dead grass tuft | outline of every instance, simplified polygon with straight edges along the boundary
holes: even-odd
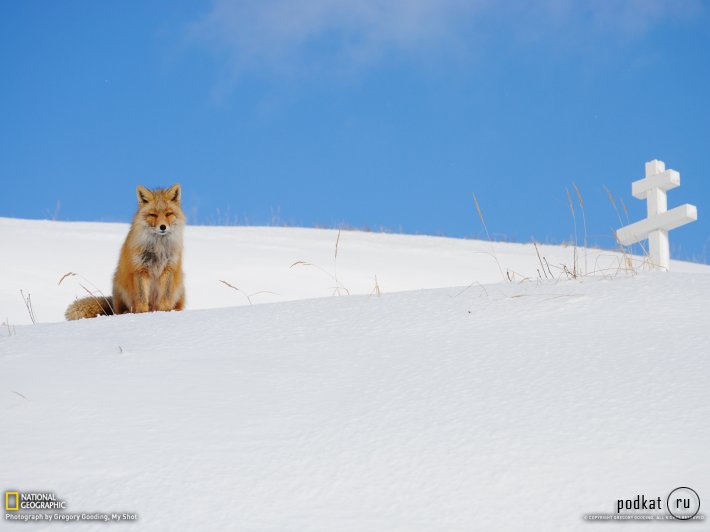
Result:
[[[79,286],[91,297],[100,298],[104,300],[110,309],[112,314],[116,314],[114,308],[112,304],[112,300],[108,297],[92,282],[83,276],[77,273],[73,272],[67,272],[60,278],[58,282],[59,287],[65,279],[72,277],[77,277],[93,287],[93,291],[88,288],[83,284],[79,282]]]
[[[258,291],[252,293],[248,293],[245,291],[224,280],[218,280],[223,284],[232,289],[239,292],[244,295],[250,305],[254,304],[253,303],[251,298],[257,295],[264,294],[280,295],[276,293],[269,291],[264,290]]]
[[[29,292],[26,297],[22,289],[20,289],[20,293],[29,315],[31,320],[33,324],[37,324],[38,322],[35,316],[31,298],[31,294]]]
[[[299,260],[293,263],[289,267],[289,269],[293,268],[297,266],[312,267],[317,269],[330,278],[336,284],[329,288],[333,291],[331,295],[344,295],[342,294],[350,295],[350,290],[343,285],[338,276],[337,266],[337,262],[339,250],[339,245],[341,234],[341,229],[338,229],[334,248],[333,263],[333,269],[332,273],[318,265],[304,260]]]

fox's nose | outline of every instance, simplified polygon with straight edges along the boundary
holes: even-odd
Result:
[[[160,226],[160,230],[163,231],[165,231],[167,227],[166,226],[165,224],[161,224]]]

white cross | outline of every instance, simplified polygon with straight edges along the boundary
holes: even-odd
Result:
[[[697,220],[697,209],[694,205],[686,204],[667,211],[667,191],[680,185],[680,175],[677,171],[665,169],[665,162],[654,160],[645,164],[646,177],[632,183],[632,195],[637,198],[647,200],[647,218],[638,222],[628,225],[617,230],[616,235],[620,244],[626,246],[648,238],[649,244],[649,254],[652,265],[668,272],[670,259],[668,231]]]

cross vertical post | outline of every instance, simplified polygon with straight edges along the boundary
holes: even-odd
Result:
[[[659,268],[668,271],[670,264],[670,257],[668,231],[663,229],[659,229],[649,233],[648,237],[649,247],[649,254],[653,263]],[[667,211],[667,195],[665,190],[659,187],[655,187],[646,192],[647,206],[647,218],[651,218],[656,215]],[[665,171],[665,164],[661,161],[656,160],[645,163],[645,177],[648,179]]]

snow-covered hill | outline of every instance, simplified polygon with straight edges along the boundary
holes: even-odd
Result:
[[[106,290],[126,225],[3,220],[0,228],[5,251],[0,268],[0,314],[15,325],[28,320],[18,289],[31,294],[39,325],[16,325],[0,329],[0,468],[4,489],[51,491],[69,503],[68,512],[137,512],[139,521],[111,526],[131,530],[581,530],[597,526],[582,519],[585,514],[616,513],[618,499],[665,497],[676,486],[691,486],[704,502],[710,494],[710,404],[709,267],[675,262],[672,273],[619,274],[618,255],[588,251],[588,267],[608,274],[558,281],[538,280],[539,260],[533,246],[413,236],[342,232],[334,266],[335,231],[282,228],[191,228],[185,240],[190,308],[229,307],[59,322],[66,303],[84,292],[75,276],[56,286],[61,275],[72,270]],[[544,245],[539,250],[553,268],[572,264],[572,249]],[[255,306],[218,280],[223,279],[251,293],[266,290],[277,293],[254,295]],[[59,524],[14,524],[26,530],[54,530]],[[360,296],[328,297],[336,285]],[[653,523],[626,523],[624,529],[656,529]],[[498,264],[515,276],[517,282],[503,282]],[[88,522],[74,528],[104,530],[104,524]],[[375,274],[383,295],[372,294]],[[289,265],[303,259],[318,267]]]
[[[533,245],[488,242],[435,237],[344,231],[340,235],[334,230],[270,227],[187,227],[185,241],[185,266],[188,309],[202,309],[260,303],[329,296],[334,293],[371,294],[379,290],[385,293],[402,291],[500,282],[508,276],[517,281],[546,277]],[[11,324],[30,324],[30,317],[20,292],[30,296],[36,319],[41,323],[62,321],[65,309],[74,298],[86,296],[86,290],[110,294],[112,277],[118,258],[118,252],[128,230],[127,224],[40,221],[0,218],[0,239],[4,250],[0,264],[0,322],[9,319]],[[616,275],[625,265],[620,254],[607,251],[577,249],[579,266],[589,273]],[[560,276],[563,265],[572,270],[574,263],[574,247],[542,246],[538,250],[553,276]],[[674,261],[673,272],[710,272],[709,266]],[[79,274],[65,278],[60,285],[59,280],[68,272]],[[224,281],[242,290],[238,292],[219,281]],[[291,265],[303,260],[310,265]],[[338,253],[335,259],[336,240]]]

